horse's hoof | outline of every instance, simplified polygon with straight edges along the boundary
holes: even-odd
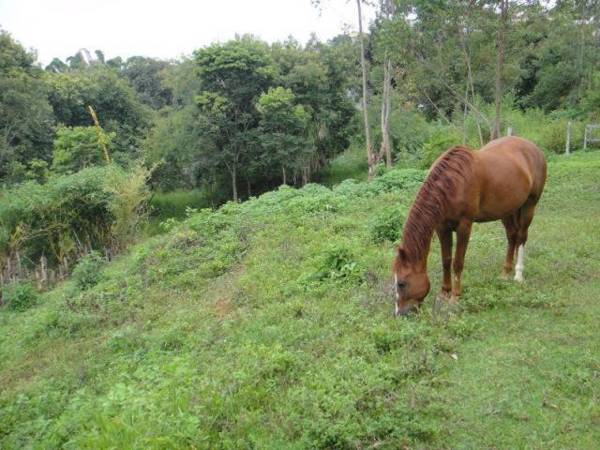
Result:
[[[437,294],[436,298],[436,302],[446,302],[448,301],[450,296],[449,293],[449,292],[442,290]]]
[[[499,279],[506,281],[510,280],[511,276],[511,273],[506,271],[502,271],[502,272],[499,277],[501,278]]]
[[[515,281],[519,283],[523,283],[524,279],[522,274],[518,273],[517,273],[514,278],[514,282]]]
[[[459,296],[454,294],[453,295],[452,294],[448,300],[448,304],[453,306],[458,305]]]

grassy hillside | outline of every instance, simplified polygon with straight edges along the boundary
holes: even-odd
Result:
[[[0,448],[544,448],[596,448],[600,438],[600,336],[597,331],[600,315],[600,153],[557,157],[549,163],[549,182],[530,232],[523,286],[498,278],[506,245],[500,223],[475,225],[467,257],[461,310],[447,318],[433,315],[431,295],[419,316],[394,320],[389,279],[394,240],[424,172],[395,170],[369,184],[346,181],[331,190],[314,184],[299,191],[285,188],[239,205],[227,204],[217,212],[200,211],[165,235],[152,238],[102,270],[98,280],[82,269],[73,280],[44,295],[39,305],[23,312],[0,310]],[[436,242],[429,262],[434,294],[440,284],[439,249]]]

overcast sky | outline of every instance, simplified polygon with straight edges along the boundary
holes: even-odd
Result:
[[[49,63],[55,55],[63,59],[74,54],[82,47],[92,51],[98,49],[103,51],[107,59],[117,56],[128,57],[134,55],[140,55],[164,58],[176,58],[182,55],[188,55],[195,49],[217,41],[226,41],[237,34],[251,33],[270,42],[282,40],[291,35],[304,44],[314,31],[320,39],[325,40],[341,33],[348,24],[351,30],[357,29],[355,0],[324,0],[321,14],[312,6],[310,0],[55,0],[0,0],[0,27],[8,31],[25,47],[37,50],[39,60],[44,64]],[[372,10],[367,9],[364,20],[365,26],[373,16]]]

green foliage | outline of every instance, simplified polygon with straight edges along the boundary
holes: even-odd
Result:
[[[34,65],[35,59],[34,55],[26,51],[24,47],[19,43],[15,41],[7,31],[0,29],[0,74],[4,76],[18,72],[24,71],[30,73],[34,70]]]
[[[171,90],[162,82],[164,73],[169,66],[169,62],[146,57],[134,56],[127,59],[121,69],[121,74],[127,78],[139,97],[140,101],[155,109],[159,109],[172,103],[172,95]]]
[[[265,151],[263,157],[269,166],[280,167],[282,171],[288,170],[293,173],[298,172],[309,163],[313,153],[312,144],[308,138],[308,123],[310,118],[303,105],[295,105],[295,96],[291,90],[281,87],[276,87],[261,95],[258,100],[257,107],[260,114],[260,121],[261,141]]]
[[[347,95],[346,75],[339,68],[345,57],[326,45],[307,46],[303,48],[293,41],[270,46],[247,36],[232,41],[197,50],[194,55],[194,68],[188,60],[178,68],[171,68],[166,73],[167,84],[173,88],[179,108],[165,111],[143,146],[147,160],[160,164],[152,179],[164,190],[180,188],[200,188],[209,192],[216,198],[221,194],[230,195],[239,189],[240,180],[246,180],[248,195],[266,190],[282,182],[299,185],[310,181],[312,172],[348,145],[351,132],[350,123],[355,111]]]
[[[595,121],[600,120],[600,72],[594,73],[594,78],[592,79],[589,87],[586,91],[583,97],[581,104],[581,108],[583,112],[587,114]]]
[[[326,279],[336,280],[341,279],[356,279],[360,273],[358,269],[357,263],[353,258],[351,253],[347,248],[335,246],[326,250],[321,257],[316,272],[310,277],[316,281],[322,281]]]
[[[58,122],[69,127],[79,127],[92,126],[93,122],[87,107],[92,105],[103,129],[110,133],[115,132],[114,143],[117,150],[129,155],[135,151],[137,142],[143,135],[149,124],[149,115],[131,87],[113,71],[102,67],[96,67],[83,71],[78,71],[56,74],[49,74],[45,77],[48,88],[48,98]]]
[[[423,146],[421,163],[420,164],[423,169],[429,168],[442,153],[461,142],[461,137],[456,130],[447,127],[440,128],[434,132],[424,144]]]
[[[34,57],[29,53],[6,32],[0,29],[0,182],[18,182],[28,178],[27,173],[31,168],[31,160],[48,161],[51,148],[54,118],[46,97],[44,85],[39,78],[39,70],[33,65]]]
[[[405,221],[405,209],[396,206],[385,209],[375,217],[370,225],[370,229],[369,234],[372,241],[376,243],[382,243],[386,241],[393,243],[397,243],[400,239],[404,221]]]
[[[152,217],[162,220],[169,218],[182,218],[186,217],[186,209],[193,208],[199,209],[211,206],[207,191],[193,190],[189,191],[183,190],[176,190],[168,192],[154,192],[149,203]]]
[[[52,267],[66,267],[91,249],[116,251],[122,248],[134,238],[137,226],[144,217],[144,207],[148,194],[145,182],[148,175],[145,169],[138,168],[129,173],[115,166],[88,168],[72,175],[51,177],[44,186],[32,181],[4,191],[0,199],[0,267],[5,268],[16,257],[31,270],[44,255]]]
[[[562,114],[556,112],[550,115],[546,114],[540,109],[530,109],[524,112],[510,107],[510,102],[504,106],[502,113],[507,126],[511,126],[515,135],[523,137],[530,140],[540,147],[548,155],[555,153],[564,153],[566,141],[568,122],[572,122],[571,150],[583,148],[584,123],[578,119]]]
[[[11,283],[2,287],[2,295],[3,301],[7,309],[20,312],[30,309],[38,303],[40,299],[38,292],[33,284],[25,282],[14,282],[16,283]]]
[[[54,140],[52,170],[57,173],[62,174],[67,174],[76,172],[87,167],[97,165],[104,161],[106,164],[104,151],[99,139],[103,139],[103,141],[106,145],[110,156],[111,148],[111,143],[115,136],[115,133],[106,133],[101,130],[102,136],[98,137],[98,131],[94,126],[84,127],[60,127],[56,133],[56,139]]]
[[[96,251],[92,251],[81,259],[74,268],[72,274],[72,280],[74,284],[78,289],[83,290],[93,287],[102,279],[102,274],[101,270],[106,262],[100,253]]]
[[[145,159],[148,166],[157,166],[152,175],[152,183],[163,190],[190,189],[204,187],[208,190],[214,189],[215,182],[221,180],[215,175],[214,162],[219,160],[213,144],[200,126],[204,123],[203,118],[195,105],[190,105],[159,118],[143,144]]]

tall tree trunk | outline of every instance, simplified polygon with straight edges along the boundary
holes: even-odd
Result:
[[[497,50],[495,82],[495,116],[491,136],[491,140],[500,137],[501,106],[503,90],[503,74],[506,39],[506,34],[508,22],[508,0],[501,0],[500,5],[500,20],[496,44]]]
[[[362,73],[362,104],[365,132],[365,139],[367,155],[368,169],[368,176],[369,180],[373,179],[376,162],[377,162],[372,148],[370,133],[367,104],[367,73],[365,57],[364,39],[362,23],[362,17],[361,0],[357,0],[359,32],[359,36],[361,52],[360,58]]]
[[[237,165],[238,164],[234,163],[230,172],[231,173],[232,183],[233,202],[238,202],[237,180]]]
[[[466,102],[464,102],[463,109],[463,145],[466,145],[467,141],[467,123],[468,111],[468,107]],[[468,98],[469,86],[467,81],[467,83],[465,89],[465,98]]]
[[[379,158],[385,156],[386,164],[388,168],[392,167],[391,147],[389,129],[389,122],[391,106],[391,90],[392,66],[390,58],[386,56],[384,63],[384,74],[382,94],[381,117],[381,124],[382,138]]]
[[[579,82],[577,88],[577,101],[581,100],[582,87],[583,89],[585,75],[584,72],[584,61],[585,39],[585,26],[584,24],[587,18],[585,14],[585,2],[581,2],[581,6],[580,17],[581,24],[579,25],[580,35],[579,49],[578,54],[577,69],[579,77]]]
[[[465,31],[461,23],[459,26],[459,35],[464,58],[465,58],[465,63],[467,70],[467,88],[465,91],[465,114],[468,106],[469,91],[470,91],[472,100],[471,106],[476,102],[471,59],[471,57],[466,39]],[[476,113],[473,116],[475,120],[481,147],[483,145],[483,137],[479,119]],[[474,112],[472,107],[472,112]]]

